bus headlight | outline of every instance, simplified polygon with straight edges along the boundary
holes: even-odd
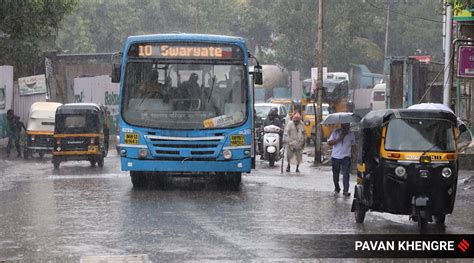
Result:
[[[443,168],[441,173],[443,177],[448,178],[452,175],[452,170],[448,167],[444,167],[446,168]]]
[[[308,126],[310,125],[310,121],[309,120],[305,120],[304,123],[307,127]]]
[[[120,155],[124,157],[125,157],[127,153],[126,149],[121,149],[120,151]]]
[[[226,149],[227,150],[225,150],[222,152],[223,156],[226,160],[230,160],[232,157],[232,153],[231,151]]]
[[[139,152],[139,158],[143,159],[147,157],[148,155],[148,150],[146,149],[140,149]]]
[[[404,167],[400,166],[399,166],[395,168],[395,174],[399,177],[405,177],[406,173],[406,169]]]

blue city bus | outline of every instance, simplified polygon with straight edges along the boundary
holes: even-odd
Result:
[[[249,72],[249,58],[253,58],[249,53],[244,39],[237,37],[213,35],[187,34],[178,33],[135,36],[130,36],[126,41],[122,52],[114,55],[113,59],[112,82],[120,82],[119,112],[120,142],[118,149],[121,159],[121,167],[123,171],[130,171],[131,180],[134,187],[145,187],[152,182],[161,182],[165,175],[176,174],[192,176],[206,174],[214,174],[220,177],[223,182],[236,186],[240,185],[241,174],[251,172],[253,157],[253,82],[258,83],[262,82],[261,67],[257,64],[253,74]]]

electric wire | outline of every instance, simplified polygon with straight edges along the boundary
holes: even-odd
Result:
[[[415,19],[418,19],[433,22],[439,23],[443,23],[443,21],[435,20],[423,17],[410,15],[406,14],[391,10],[388,10],[392,13],[407,17]],[[366,0],[364,1],[368,3],[368,4],[374,8],[387,11],[387,8],[378,6],[371,2],[372,1]]]

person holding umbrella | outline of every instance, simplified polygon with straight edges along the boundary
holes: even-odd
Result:
[[[350,131],[350,123],[341,123],[341,128],[334,130],[330,136],[328,140],[328,144],[333,147],[331,155],[332,159],[332,167],[334,187],[334,194],[338,195],[340,191],[339,180],[339,175],[342,167],[343,179],[343,195],[346,197],[350,196],[349,187],[349,177],[351,162],[351,157],[352,147],[354,147],[356,143],[355,137],[354,133]]]

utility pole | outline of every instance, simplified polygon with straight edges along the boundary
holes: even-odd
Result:
[[[322,103],[323,81],[323,50],[324,46],[323,31],[323,26],[324,16],[323,18],[324,9],[323,0],[319,0],[318,17],[317,45],[317,65],[318,69],[317,76],[318,74],[317,83],[317,107],[315,127],[316,131],[315,156],[314,164],[317,165],[321,164],[322,148],[322,130],[321,126],[322,116]]]
[[[195,21],[196,19],[195,24],[195,32],[198,33],[199,33],[200,27],[200,0],[196,0],[196,6]]]
[[[452,5],[446,1],[445,17],[446,15],[445,34],[445,43],[444,64],[445,68],[444,73],[443,99],[443,104],[449,107],[451,106],[451,85],[450,76],[452,64],[451,61],[451,54],[452,22]]]
[[[392,0],[387,0],[386,22],[385,40],[384,47],[384,81],[386,84],[387,80],[388,70],[386,61],[388,54],[388,46],[389,30],[390,12],[390,5],[391,7],[390,1]]]

